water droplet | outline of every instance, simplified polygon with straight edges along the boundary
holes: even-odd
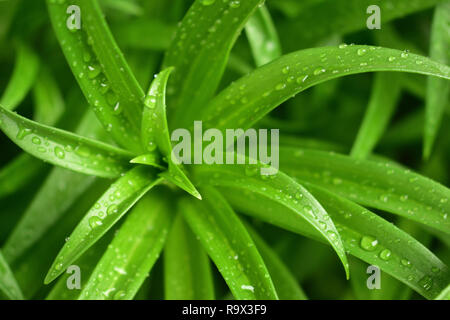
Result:
[[[65,153],[63,149],[61,147],[57,146],[54,149],[54,153],[57,158],[62,159],[65,157]]]
[[[22,128],[17,134],[16,138],[20,140],[22,140],[28,135],[32,133],[32,130],[28,128]]]
[[[367,251],[371,251],[375,250],[378,244],[378,240],[375,238],[371,236],[363,236],[360,243],[361,248],[362,248]]]
[[[363,48],[359,48],[357,52],[358,56],[363,56],[367,53],[367,49]]]
[[[315,69],[314,74],[315,75],[317,76],[326,72],[326,69],[322,67],[318,67],[320,68]]]
[[[93,216],[89,218],[89,226],[93,229],[97,227],[102,225],[103,224],[101,220],[98,216]]]
[[[401,264],[404,266],[409,268],[410,266],[411,268],[411,262],[407,259],[403,258],[402,260],[401,258]]]
[[[116,214],[118,211],[118,206],[116,205],[110,205],[107,210],[107,214],[109,215]]]
[[[38,137],[36,136],[32,138],[32,143],[36,145],[40,145],[41,143],[41,139]]]
[[[385,249],[380,252],[380,257],[381,259],[386,261],[390,259],[391,258],[391,254],[392,254],[390,250],[389,249]]]

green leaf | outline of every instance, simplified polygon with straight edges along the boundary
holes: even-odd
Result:
[[[392,71],[416,73],[435,76],[450,79],[450,67],[438,63],[424,57],[392,49],[366,46],[350,46],[342,45],[338,47],[328,47],[303,50],[286,55],[266,65],[259,68],[230,85],[211,101],[204,110],[203,117],[205,121],[204,126],[219,129],[249,127],[273,109],[296,94],[322,82],[352,74],[380,71]],[[232,104],[236,100],[241,102]]]
[[[224,278],[236,299],[245,300],[254,300],[259,299],[270,300],[278,298],[276,291],[266,267],[253,242],[242,223],[237,216],[218,192],[212,189],[201,190],[206,196],[204,201],[181,199],[180,207],[188,224],[199,239]]]
[[[346,250],[351,254],[372,265],[376,265],[389,274],[406,284],[425,297],[431,299],[450,281],[450,274],[446,265],[415,239],[392,224],[366,209],[352,202],[314,185],[307,184],[307,187],[328,212],[335,223],[341,237]],[[288,230],[298,233],[319,241],[324,242],[322,236],[308,224],[298,217],[295,212],[255,193],[239,193],[234,189],[227,188],[224,193],[233,206],[241,212]]]
[[[27,154],[21,154],[7,164],[7,165],[0,169],[0,199],[14,193],[23,187],[41,171],[45,166],[43,162],[36,159]]]
[[[2,97],[0,99],[0,104],[9,110],[14,110],[23,100],[33,85],[39,68],[39,60],[35,53],[28,46],[23,43],[18,43],[17,48],[17,56],[16,61],[12,75],[7,87],[3,93]]]
[[[171,108],[177,108],[173,124],[174,128],[183,127],[192,123],[197,117],[208,101],[215,93],[223,74],[229,54],[235,41],[251,15],[263,1],[259,0],[235,1],[214,1],[216,2],[198,0],[193,3],[179,27],[170,47],[166,53],[163,65],[167,67],[172,66],[176,68],[169,84],[169,104]]]
[[[165,169],[162,165],[161,167],[161,162],[159,161],[159,157],[153,153],[154,154],[147,154],[141,155],[132,159],[130,162],[130,163],[147,165],[152,166],[159,169]]]
[[[98,264],[80,295],[79,300],[101,300],[105,299],[122,300],[129,300],[133,298],[144,281],[159,256],[164,244],[172,222],[172,215],[168,201],[161,192],[148,194],[140,200],[127,217],[124,223]]]
[[[0,293],[6,295],[9,299],[14,300],[23,300],[23,295],[19,286],[7,262],[0,251]]]
[[[38,76],[34,87],[33,88],[33,94],[35,106],[35,111],[34,118],[37,122],[48,125],[54,125],[61,117],[64,111],[65,107],[64,101],[55,79],[54,79],[49,70],[42,68]]]
[[[214,288],[211,268],[208,256],[200,243],[185,222],[182,215],[177,215],[168,237],[167,243],[164,249],[164,285],[165,299],[170,300],[210,300],[214,299]]]
[[[434,299],[437,300],[450,300],[450,285],[449,285]]]
[[[255,192],[264,196],[291,209],[300,217],[304,219],[316,229],[332,246],[341,260],[348,279],[349,275],[348,264],[343,246],[338,232],[328,214],[314,197],[301,185],[282,172],[279,172],[272,175],[265,175],[261,173],[262,165],[229,165],[201,165],[195,166],[195,176],[199,183],[215,186],[220,186],[235,187],[239,189]]]
[[[388,124],[392,117],[400,97],[401,90],[399,82],[398,75],[390,73],[378,73],[375,76],[371,97],[361,126],[356,139],[352,148],[351,155],[356,158],[366,158],[372,152],[388,125]]]
[[[141,128],[141,137],[144,148],[149,152],[154,152],[157,147],[163,156],[169,156],[172,149],[166,115],[166,89],[168,80],[173,68],[168,68],[159,73],[151,83],[147,96],[145,97]]]
[[[143,167],[136,167],[117,180],[101,197],[85,216],[72,233],[69,239],[62,248],[46,276],[45,283],[49,283],[59,276],[71,263],[79,257],[91,246],[99,239],[130,209],[145,193],[160,182],[151,169]]]
[[[115,233],[119,230],[111,229],[107,234],[90,248],[71,265],[79,266],[81,275],[80,284],[81,289],[83,289],[88,281],[92,273],[102,257],[108,246],[111,242]],[[73,283],[74,279],[73,275],[73,271],[62,274],[46,297],[45,300],[77,300],[82,291],[79,289],[69,288],[67,283]]]
[[[48,231],[75,202],[77,198],[91,186],[94,181],[94,177],[84,175],[61,168],[55,168],[49,175],[41,186],[33,200],[19,221],[15,226],[11,234],[4,245],[3,251],[5,256],[10,262],[14,262],[24,254],[35,243],[48,232]]]
[[[447,216],[450,211],[450,190],[442,185],[402,167],[387,162],[357,159],[352,158],[348,156],[332,153],[302,149],[280,147],[280,167],[291,176],[317,185],[360,204],[396,214],[434,228],[448,234],[450,233],[450,222]]]
[[[113,33],[121,47],[148,50],[164,50],[168,48],[175,33],[176,27],[175,25],[171,25],[158,20],[145,18],[130,20],[126,24],[120,23],[116,26],[112,26]],[[146,33],[145,37],[142,36],[142,32],[144,29]]]
[[[246,228],[253,240],[265,263],[273,281],[276,290],[278,295],[281,300],[306,300],[307,298],[301,287],[299,286],[298,282],[287,267],[274,251],[270,247],[256,231],[247,224],[246,223]]]
[[[282,42],[287,44],[286,49],[289,51],[297,50],[301,47],[312,47],[322,40],[334,34],[342,35],[361,30],[367,29],[367,20],[370,16],[367,12],[367,8],[372,5],[376,5],[380,7],[381,13],[381,20],[382,32],[387,22],[400,18],[413,13],[422,11],[432,7],[437,4],[441,0],[332,0],[318,1],[311,0],[306,3],[295,16],[295,20],[286,20],[280,22],[278,27]]]
[[[450,85],[447,81],[433,78],[429,78],[427,83],[426,104],[426,110],[423,155],[427,160],[431,154],[433,145],[443,118],[446,106],[448,105],[450,90]],[[430,57],[435,60],[444,64],[448,64],[450,60],[450,28],[449,24],[450,16],[450,1],[443,1],[436,7],[432,27],[430,45]]]
[[[131,15],[142,15],[143,13],[143,8],[134,0],[101,0],[100,3],[107,8],[116,10],[122,13],[125,13]]]
[[[166,158],[169,163],[169,170],[160,175],[181,188],[187,192],[200,199],[202,198],[199,193],[181,169],[179,164],[174,163],[172,157],[172,149],[166,115],[166,104],[165,99],[167,82],[170,74],[174,68],[168,68],[158,74],[151,84],[148,94],[145,99],[144,105],[145,105],[142,118],[142,133],[141,131],[142,143],[148,152],[154,152],[157,146],[160,153]]]
[[[115,141],[123,147],[133,151],[142,151],[138,137],[140,117],[142,112],[142,100],[144,93],[129,68],[108,27],[98,4],[97,0],[75,0],[70,4],[79,6],[82,13],[82,26],[80,30],[71,30],[66,26],[68,18],[67,9],[68,4],[47,0],[48,7],[53,27],[68,63],[90,105],[105,128],[114,137]]]
[[[245,27],[246,34],[251,47],[253,56],[257,66],[261,66],[274,60],[280,57],[282,53],[279,38],[268,9],[264,6],[260,6],[250,18]]]
[[[129,160],[134,157],[131,153],[103,143],[96,141],[59,129],[43,125],[25,118],[0,106],[0,129],[15,143],[25,151],[40,159],[61,167],[87,174],[108,178],[114,178],[126,171],[129,166]]]

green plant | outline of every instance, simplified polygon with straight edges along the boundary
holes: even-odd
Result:
[[[269,1],[266,8],[263,0],[195,0],[147,1],[47,0],[45,7],[42,2],[3,2],[1,45],[9,44],[6,34],[14,36],[17,53],[13,73],[0,101],[0,128],[8,138],[27,153],[16,156],[0,170],[0,196],[11,208],[0,212],[9,223],[0,225],[2,248],[0,255],[0,292],[9,298],[88,299],[125,299],[159,297],[162,291],[167,299],[211,299],[224,297],[229,290],[236,299],[307,299],[300,283],[309,279],[301,270],[319,269],[311,278],[315,280],[329,274],[342,281],[333,256],[326,250],[322,261],[305,261],[324,244],[330,245],[341,261],[349,283],[336,286],[346,292],[335,298],[408,298],[413,290],[426,299],[447,298],[450,275],[447,265],[430,250],[434,247],[447,260],[450,233],[450,190],[443,185],[448,182],[449,135],[437,140],[439,126],[448,131],[448,81],[448,40],[449,1],[420,0],[374,1],[347,0]],[[172,159],[171,129],[191,128],[194,120],[202,120],[205,127],[224,132],[229,128],[280,127],[280,172],[270,177],[258,174],[263,164],[205,164],[181,165]],[[435,7],[429,58],[408,51],[385,48],[399,46],[420,53],[422,43],[401,39],[390,20]],[[387,29],[373,41],[381,46],[343,44],[310,48],[320,40],[330,45],[366,27],[365,8],[373,3],[387,9],[382,15]],[[402,159],[397,152],[417,139],[417,120],[425,123],[424,164],[421,175],[394,161]],[[407,110],[396,127],[387,129],[406,90],[426,104],[426,116]],[[354,112],[368,96],[354,92],[368,90],[370,75],[360,76],[362,83],[344,82],[344,76],[377,72],[361,128],[352,128],[362,117]],[[364,290],[367,276],[360,261],[379,266],[383,272],[383,288],[378,295]],[[32,24],[21,15],[47,10],[54,33],[43,33],[44,45],[32,44],[37,31],[50,29],[43,20]],[[82,28],[72,30],[66,26],[68,5],[81,7]],[[73,264],[82,269],[82,291],[67,288],[70,275],[64,272]],[[33,121],[14,112],[31,89],[33,94]],[[86,110],[74,83],[60,84],[58,79],[71,79],[64,67],[58,44],[90,108]],[[387,146],[383,156],[373,154],[376,146]],[[301,18],[307,11],[315,13],[314,20]],[[430,76],[425,88],[425,80],[405,73]],[[111,31],[102,10],[111,14]],[[282,46],[296,51],[281,56]],[[270,112],[282,104],[285,113]],[[430,17],[414,17],[405,24]],[[149,272],[164,274],[147,279]],[[229,289],[225,288],[217,274],[221,274]],[[40,160],[61,168],[48,168]],[[338,36],[326,38],[333,29]],[[154,70],[158,74],[148,83]],[[238,37],[244,28],[246,37]],[[348,152],[357,131],[356,141]]]

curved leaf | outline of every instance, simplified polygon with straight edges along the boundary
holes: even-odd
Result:
[[[0,104],[4,106],[9,110],[14,110],[21,102],[25,97],[31,88],[36,78],[39,68],[39,60],[35,53],[28,46],[23,43],[19,43],[17,47],[17,57],[12,76],[0,100]]]
[[[261,66],[280,57],[282,53],[281,46],[276,29],[271,18],[269,10],[264,6],[260,6],[255,12],[248,21],[245,27],[246,34],[250,44],[255,62],[257,66]]]
[[[278,295],[281,300],[306,300],[307,298],[301,287],[299,286],[298,282],[275,252],[270,247],[256,231],[247,224],[246,223],[246,228],[253,240],[264,261],[271,276]]]
[[[228,57],[234,43],[249,17],[263,1],[259,0],[248,0],[244,1],[195,1],[185,16],[166,54],[163,65],[165,68],[171,66],[176,67],[170,81],[168,90],[170,107],[179,109],[175,115],[174,124],[175,128],[191,124],[215,92],[222,77]]]
[[[7,164],[7,165],[0,169],[0,198],[5,197],[15,192],[26,185],[29,181],[37,175],[45,166],[43,162],[36,159],[27,154],[21,154]]]
[[[381,14],[382,32],[387,22],[400,18],[410,14],[428,9],[439,3],[441,0],[315,0],[309,0],[303,7],[298,10],[293,23],[288,20],[279,24],[279,31],[282,38],[283,42],[289,44],[289,51],[297,50],[300,47],[311,47],[327,37],[334,34],[343,35],[360,30],[367,29],[367,19],[371,16],[367,12],[368,8],[373,5],[380,6]],[[302,1],[296,6],[301,6],[306,1]],[[292,30],[299,30],[293,34]],[[295,3],[300,1],[294,0]]]
[[[302,149],[280,147],[280,165],[283,170],[293,177],[321,186],[332,192],[363,205],[375,208],[403,216],[446,233],[450,233],[450,220],[446,217],[450,211],[450,190],[438,183],[389,162],[354,159],[348,156],[332,153]]]
[[[48,125],[54,125],[61,117],[65,108],[65,104],[61,93],[55,80],[48,69],[42,68],[40,72],[33,88],[33,95],[35,106],[34,120],[40,123]]]
[[[309,49],[291,53],[257,69],[248,75],[241,78],[226,88],[208,104],[203,113],[204,126],[219,129],[249,127],[273,109],[296,94],[322,82],[352,74],[380,71],[392,71],[416,73],[450,79],[450,67],[438,63],[424,57],[392,49],[366,46],[351,46],[341,45],[337,47],[328,47]]]
[[[426,160],[431,154],[433,145],[443,118],[446,106],[449,104],[450,84],[446,81],[441,79],[429,78],[427,83],[425,124],[423,153]],[[430,45],[430,56],[431,58],[444,64],[448,64],[450,60],[450,28],[449,24],[450,18],[450,1],[444,1],[436,6],[432,27]]]
[[[206,195],[205,200],[201,201],[184,199],[180,200],[180,207],[188,224],[199,239],[207,252],[218,268],[236,299],[262,299],[266,300],[278,298],[272,281],[264,263],[247,231],[237,216],[217,191],[209,189],[201,191]]]
[[[448,286],[437,296],[435,300],[450,300],[450,285]]]
[[[138,138],[140,117],[142,110],[142,100],[144,93],[131,72],[120,50],[112,37],[99,6],[97,0],[73,0],[70,5],[77,5],[82,13],[82,25],[80,30],[75,29],[70,30],[67,26],[68,17],[67,13],[68,7],[66,3],[46,0],[54,30],[69,65],[90,105],[105,128],[121,146],[135,152],[142,151]]]
[[[23,300],[23,295],[19,286],[8,264],[0,251],[0,293],[6,295],[9,299],[14,300]]]
[[[401,91],[399,82],[398,75],[390,73],[378,73],[375,76],[371,97],[361,126],[356,139],[352,148],[351,155],[357,158],[366,158],[372,151],[378,142],[387,127],[399,100]]]
[[[103,143],[99,142],[62,130],[40,124],[25,118],[0,106],[0,129],[15,143],[25,151],[38,158],[58,166],[83,173],[108,178],[113,178],[118,176],[124,172],[129,168],[129,160],[134,157],[131,153]]]
[[[172,222],[172,214],[167,199],[160,192],[149,194],[141,199],[129,214],[90,277],[79,297],[80,300],[101,300],[105,299],[122,300],[132,300],[158,258],[163,247]]]
[[[187,177],[180,167],[180,164],[174,164],[172,157],[172,149],[166,115],[166,104],[165,100],[166,92],[166,87],[169,76],[174,68],[167,68],[156,76],[151,85],[148,94],[145,99],[142,119],[141,134],[143,144],[148,152],[155,152],[156,146],[169,163],[169,170],[160,175],[165,178],[197,198],[201,199],[200,195],[194,186]]]
[[[279,172],[273,175],[264,175],[260,174],[262,165],[230,165],[199,165],[194,168],[195,177],[200,183],[215,186],[231,186],[243,190],[248,190],[260,194],[289,208],[314,227],[332,246],[341,260],[348,279],[349,275],[348,264],[342,242],[333,222],[318,201],[301,185],[283,173]]]
[[[372,265],[376,265],[389,274],[406,284],[425,297],[434,298],[450,280],[450,274],[447,266],[425,247],[407,233],[402,231],[389,222],[360,206],[352,202],[316,186],[308,184],[307,187],[326,209],[335,223],[347,252]],[[323,242],[323,237],[293,211],[255,193],[242,193],[226,188],[225,192],[226,198],[243,213],[251,215],[269,223]]]
[[[59,276],[71,263],[79,257],[91,246],[99,239],[151,188],[161,182],[155,175],[152,169],[143,167],[136,167],[117,180],[101,197],[85,216],[72,233],[69,239],[59,253],[51,267],[45,279],[45,283],[49,283]]]
[[[167,243],[164,249],[164,285],[165,299],[170,300],[210,300],[214,299],[214,288],[211,268],[208,256],[203,248],[183,219],[182,215],[178,215],[175,219],[174,223],[168,237]]]

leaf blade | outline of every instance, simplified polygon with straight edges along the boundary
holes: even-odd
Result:
[[[143,167],[136,167],[120,178],[109,188],[83,218],[72,233],[69,239],[59,253],[46,276],[45,283],[50,283],[63,272],[68,265],[80,256],[101,237],[149,190],[160,182],[151,170]]]
[[[183,214],[190,227],[199,238],[207,252],[215,263],[234,295],[238,299],[278,299],[275,289],[262,259],[254,246],[253,242],[236,215],[221,196],[215,191],[209,189],[201,191],[209,195],[202,201],[183,199],[180,202],[183,208]],[[235,273],[241,274],[241,277],[233,277]]]
[[[338,47],[326,47],[303,50],[285,55],[274,61],[257,69],[233,83],[216,96],[205,108],[202,115],[206,127],[222,129],[229,128],[247,128],[283,102],[312,86],[333,79],[348,75],[368,72],[383,71],[410,72],[450,79],[450,67],[435,62],[429,59],[397,50],[377,47],[363,46],[348,46],[342,45]],[[240,104],[232,103],[238,98],[240,99]]]
[[[195,237],[181,215],[177,215],[168,237],[167,243],[164,249],[164,291],[166,300],[214,300],[214,291],[212,273],[208,256],[204,250],[201,244]]]
[[[429,158],[431,154],[433,145],[437,135],[448,102],[450,91],[450,84],[443,79],[427,78],[426,105],[423,153],[425,159]],[[434,16],[431,34],[430,47],[430,57],[435,60],[444,64],[448,64],[450,60],[450,56],[449,52],[450,46],[450,28],[447,23],[450,19],[450,4],[447,0],[437,5]]]
[[[18,115],[0,106],[0,129],[16,144],[30,154],[40,159],[62,167],[83,173],[95,175],[107,178],[113,178],[118,176],[126,170],[129,166],[128,162],[133,156],[130,152],[90,139],[59,129],[43,125]]]
[[[163,247],[172,222],[172,216],[167,199],[160,191],[143,197],[129,215],[96,267],[80,295],[79,300],[100,300],[104,299],[125,300],[132,299],[135,295],[156,261]],[[122,258],[117,259],[118,255]]]

